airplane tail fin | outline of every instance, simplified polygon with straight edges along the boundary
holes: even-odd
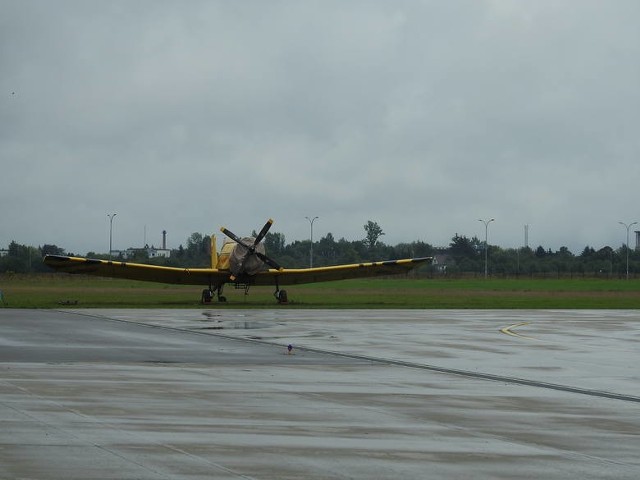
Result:
[[[210,244],[211,252],[211,266],[212,270],[217,268],[218,260],[218,256],[216,242],[216,237],[214,233],[212,236],[211,234],[211,246]]]

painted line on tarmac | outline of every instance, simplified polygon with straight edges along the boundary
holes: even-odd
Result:
[[[537,338],[517,333],[513,331],[513,329],[522,326],[528,325],[530,323],[528,322],[519,322],[521,323],[514,324],[507,327],[505,327],[499,330],[501,333],[515,337],[527,339],[532,340],[538,340]]]

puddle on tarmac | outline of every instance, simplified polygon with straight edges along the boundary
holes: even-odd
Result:
[[[199,330],[247,330],[267,328],[273,326],[273,324],[268,322],[245,320],[223,320],[219,318],[223,316],[219,313],[203,312],[203,322],[207,322],[207,326],[198,327]],[[244,317],[244,315],[239,315],[239,317]]]
[[[246,330],[267,328],[272,325],[262,322],[250,321],[219,321],[214,324],[197,328],[200,330],[223,330],[242,329]]]
[[[218,320],[216,323],[201,327],[198,327],[197,330],[254,330],[260,328],[267,328],[271,326],[271,324],[262,322],[228,321]]]

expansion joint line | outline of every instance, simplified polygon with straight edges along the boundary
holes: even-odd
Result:
[[[431,371],[445,374],[454,375],[475,379],[500,382],[537,388],[542,388],[570,393],[630,402],[640,403],[640,397],[612,392],[602,391],[532,380],[522,378],[498,375],[473,371],[449,368],[426,364],[355,354],[334,351],[302,346],[296,346],[297,350],[329,355],[381,364],[392,365]],[[241,342],[267,345],[282,347],[280,343],[259,339],[237,337],[217,332],[200,332],[172,327],[128,320],[122,320],[104,316],[81,313],[76,314],[122,323],[133,323],[152,328],[198,335],[207,335],[220,337]]]

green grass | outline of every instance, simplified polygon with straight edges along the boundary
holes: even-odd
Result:
[[[334,297],[330,303],[353,304],[367,304],[374,306],[394,308],[500,308],[563,308],[567,309],[616,308],[640,308],[640,281],[586,279],[580,280],[549,280],[535,279],[517,280],[487,279],[433,280],[403,280],[358,280],[300,287],[296,297],[302,302],[316,303],[321,302],[321,295]]]
[[[640,280],[574,279],[450,279],[398,279],[365,279],[285,287],[288,292],[289,304],[280,308],[390,308],[497,309],[599,309],[640,309]],[[195,286],[169,285],[113,279],[53,274],[0,276],[0,289],[3,293],[6,308],[202,308],[199,301],[202,288]],[[210,306],[214,308],[271,308],[278,307],[273,296],[274,287],[252,287],[247,297],[242,290],[236,290],[231,286],[227,286],[224,293],[228,300],[225,305],[214,301]]]

